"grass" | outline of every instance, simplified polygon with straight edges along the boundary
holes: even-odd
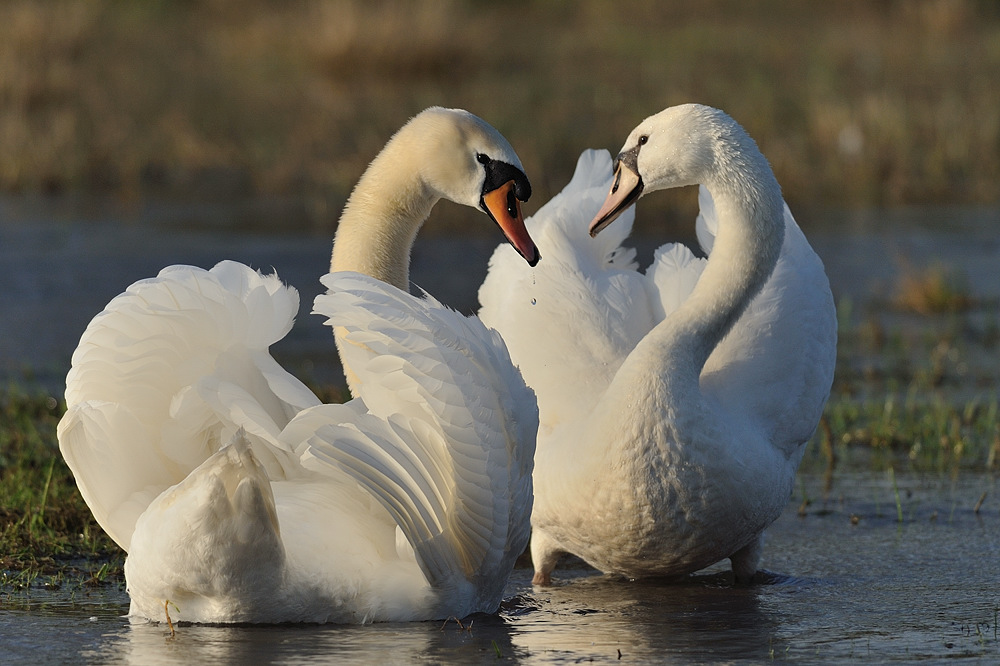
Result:
[[[911,270],[904,273],[896,293],[895,305],[901,309],[927,315],[934,314],[964,312],[973,307],[974,303],[963,280],[948,268],[937,262],[921,274]]]
[[[810,454],[813,459],[844,461],[848,467],[868,466],[880,469],[899,464],[909,471],[923,473],[945,473],[998,471],[997,457],[1000,446],[1000,424],[997,420],[998,403],[995,395],[970,400],[963,403],[951,403],[938,396],[927,401],[911,393],[901,401],[891,395],[881,400],[870,399],[859,401],[835,395],[827,405],[824,417],[826,428],[820,428]],[[828,438],[833,446],[824,445]]]
[[[149,196],[219,197],[292,196],[306,204],[273,225],[332,226],[350,187],[390,134],[408,117],[431,104],[467,107],[498,126],[519,152],[537,193],[526,212],[547,200],[569,179],[579,151],[589,146],[616,150],[638,120],[669,105],[693,100],[724,108],[745,125],[767,154],[793,208],[943,203],[994,204],[998,201],[1000,117],[993,86],[1000,63],[1000,5],[983,1],[802,3],[786,0],[661,3],[650,0],[519,2],[514,5],[457,0],[429,3],[341,1],[281,3],[264,0],[212,3],[12,0],[0,4],[0,192],[112,192],[128,203]],[[652,199],[643,218],[690,220],[695,204],[691,193]]]
[[[926,297],[913,293],[908,301],[887,304],[875,302],[861,310],[848,301],[838,304],[838,353],[835,383],[820,427],[808,450],[803,469],[831,471],[837,464],[919,473],[1000,472],[1000,363],[997,359],[997,305],[973,301],[966,286],[955,281],[947,299],[931,298],[936,307],[928,307]],[[915,284],[936,283],[942,273],[934,266],[923,276],[908,273],[894,291],[898,294],[906,292]]]
[[[58,452],[54,430],[64,407],[51,396],[29,393],[13,387],[0,390],[0,587],[25,587],[38,583],[49,587],[61,586],[66,576],[93,586],[120,578],[124,554],[104,533],[94,520],[76,487],[71,474]]]

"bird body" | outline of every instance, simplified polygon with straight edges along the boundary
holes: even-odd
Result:
[[[374,247],[387,260],[330,272],[313,307],[334,329],[352,378],[352,401],[327,405],[271,358],[268,348],[290,330],[299,305],[296,290],[237,262],[222,262],[210,270],[186,266],[167,267],[156,277],[133,284],[90,323],[77,348],[67,380],[67,412],[59,426],[60,448],[96,520],[128,554],[125,570],[133,618],[213,623],[352,622],[423,620],[496,611],[515,560],[527,544],[532,493],[531,475],[537,414],[534,398],[513,366],[501,338],[474,318],[463,317],[430,297],[415,297],[389,282],[405,282],[409,244],[439,194],[424,189],[425,169],[445,170],[446,195],[477,207],[496,190],[524,195],[527,182],[512,149],[496,131],[467,112],[433,108],[416,117],[390,142],[406,161],[375,160],[351,201],[391,201],[396,187],[425,194],[408,216],[389,216],[377,206],[357,205],[338,233],[333,256],[350,258],[363,247]],[[518,212],[482,205],[530,261],[538,258]],[[524,183],[490,178],[486,164],[503,159]],[[420,135],[427,144],[395,140]]]
[[[536,582],[547,583],[560,553],[572,552],[603,571],[631,578],[684,575],[729,557],[739,580],[749,579],[759,566],[763,530],[782,513],[806,442],[814,432],[831,385],[835,356],[836,326],[832,297],[823,267],[793,220],[765,158],[735,121],[715,109],[687,104],[651,117],[633,131],[614,166],[606,153],[585,152],[568,187],[526,222],[547,259],[531,270],[514,265],[506,248],[498,248],[480,293],[480,318],[503,334],[515,362],[538,397],[540,414],[531,545]],[[631,205],[643,192],[700,183],[698,236],[707,260],[674,243],[660,247],[645,274],[638,273],[633,251],[622,246],[634,219]]]

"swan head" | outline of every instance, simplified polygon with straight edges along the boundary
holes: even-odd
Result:
[[[596,235],[643,195],[653,191],[703,183],[711,178],[717,167],[717,148],[731,127],[740,127],[721,110],[696,104],[687,104],[669,108],[644,120],[630,133],[614,163],[614,177],[611,189],[603,205],[590,225],[590,235]]]
[[[518,156],[505,138],[493,127],[475,115],[463,110],[432,107],[419,114],[399,132],[418,144],[419,149],[413,152],[423,162],[417,166],[423,182],[435,196],[482,210],[496,223],[512,246],[534,267],[541,256],[526,230],[520,205],[531,196],[531,187]]]

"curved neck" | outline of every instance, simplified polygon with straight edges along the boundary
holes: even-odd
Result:
[[[639,344],[623,365],[622,382],[652,383],[648,393],[655,403],[657,394],[671,396],[672,401],[682,400],[689,405],[700,399],[700,376],[706,361],[771,275],[779,257],[784,235],[784,205],[779,187],[763,156],[758,153],[740,157],[737,163],[723,162],[728,168],[720,169],[704,183],[713,197],[718,223],[718,231],[707,263],[696,285],[684,303],[651,331]]]
[[[330,271],[356,271],[391,284],[405,291],[409,291],[409,268],[410,252],[418,230],[439,198],[423,182],[413,157],[391,144],[376,157],[355,187],[340,218],[334,241]]]
[[[771,274],[777,262],[784,236],[783,204],[779,192],[771,197],[765,187],[746,192],[742,187],[735,192],[729,188],[709,185],[718,217],[718,231],[709,259],[697,284],[680,308],[660,325],[667,340],[668,354],[673,357],[688,358],[696,380],[709,356],[761,289]]]

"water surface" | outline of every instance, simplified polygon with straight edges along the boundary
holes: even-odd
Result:
[[[0,592],[0,663],[80,662],[153,664],[215,662],[329,663],[496,663],[499,658],[527,663],[575,663],[583,661],[710,663],[773,660],[906,662],[966,657],[987,663],[1000,659],[996,622],[1000,607],[1000,488],[993,477],[900,478],[899,498],[884,475],[839,475],[827,494],[820,479],[804,476],[796,497],[769,533],[764,565],[773,574],[765,585],[734,587],[722,566],[678,583],[621,581],[581,568],[559,569],[558,586],[533,589],[528,570],[516,570],[499,616],[474,617],[471,628],[439,623],[387,624],[363,627],[181,627],[173,638],[162,624],[128,624],[126,593],[116,588]],[[302,307],[295,328],[273,351],[278,359],[303,378],[334,382],[341,379],[330,335],[319,318],[308,314],[329,258],[330,235],[306,232],[268,233],[191,227],[177,220],[177,211],[121,216],[104,212],[91,218],[0,200],[0,380],[27,378],[59,395],[73,348],[90,319],[129,284],[175,262],[210,267],[225,258],[277,273],[301,292]],[[806,232],[827,268],[836,297],[877,309],[883,307],[900,275],[940,263],[958,272],[975,298],[994,305],[1000,296],[1000,237],[996,233],[997,211],[898,211],[892,214],[841,214]],[[487,235],[462,240],[424,235],[419,239],[413,255],[412,281],[463,312],[473,312],[488,258],[500,239]],[[993,383],[967,382],[978,390],[996,390],[996,351],[977,369]],[[661,240],[637,239],[643,257]],[[814,499],[799,516],[803,495]]]
[[[532,588],[529,569],[516,570],[498,616],[473,616],[463,629],[455,622],[394,623],[363,626],[180,627],[172,638],[165,624],[128,624],[125,592],[106,588],[88,594],[37,590],[5,594],[0,607],[0,659],[7,663],[73,662],[162,664],[199,663],[497,663],[498,652],[505,662],[555,664],[586,661],[636,663],[723,663],[780,660],[839,662],[936,661],[965,657],[985,664],[1000,658],[996,623],[1000,605],[1000,482],[982,475],[948,479],[900,479],[896,490],[884,474],[840,475],[824,499],[823,479],[807,475],[781,519],[768,531],[762,584],[736,588],[723,565],[678,582],[626,581],[581,568],[559,569],[552,588]],[[985,492],[986,497],[977,513],[974,508]],[[804,495],[814,499],[804,508]]]
[[[291,333],[273,348],[274,355],[294,373],[324,382],[340,382],[342,377],[330,337],[320,318],[309,314],[313,300],[320,290],[318,279],[327,271],[332,243],[329,231],[315,232],[300,229],[281,231],[279,219],[270,233],[240,230],[240,210],[184,206],[151,206],[127,214],[113,207],[87,213],[75,208],[64,209],[51,202],[0,199],[0,376],[0,380],[27,376],[60,395],[71,355],[87,323],[113,298],[134,281],[153,276],[165,266],[181,263],[208,268],[225,259],[240,261],[264,271],[274,271],[301,294],[300,314]],[[939,265],[952,270],[978,300],[995,304],[1000,298],[1000,284],[995,270],[1000,261],[999,210],[918,210],[893,211],[842,212],[826,214],[805,226],[811,243],[824,261],[837,302],[851,301],[857,311],[873,303],[883,310],[901,276]],[[486,273],[488,260],[500,240],[499,234],[483,233],[460,238],[430,234],[419,235],[412,255],[411,278],[414,292],[422,288],[463,313],[474,313],[478,307],[477,291]],[[635,238],[642,265],[647,265],[653,249],[668,238]],[[204,223],[205,219],[233,221],[222,228]]]

